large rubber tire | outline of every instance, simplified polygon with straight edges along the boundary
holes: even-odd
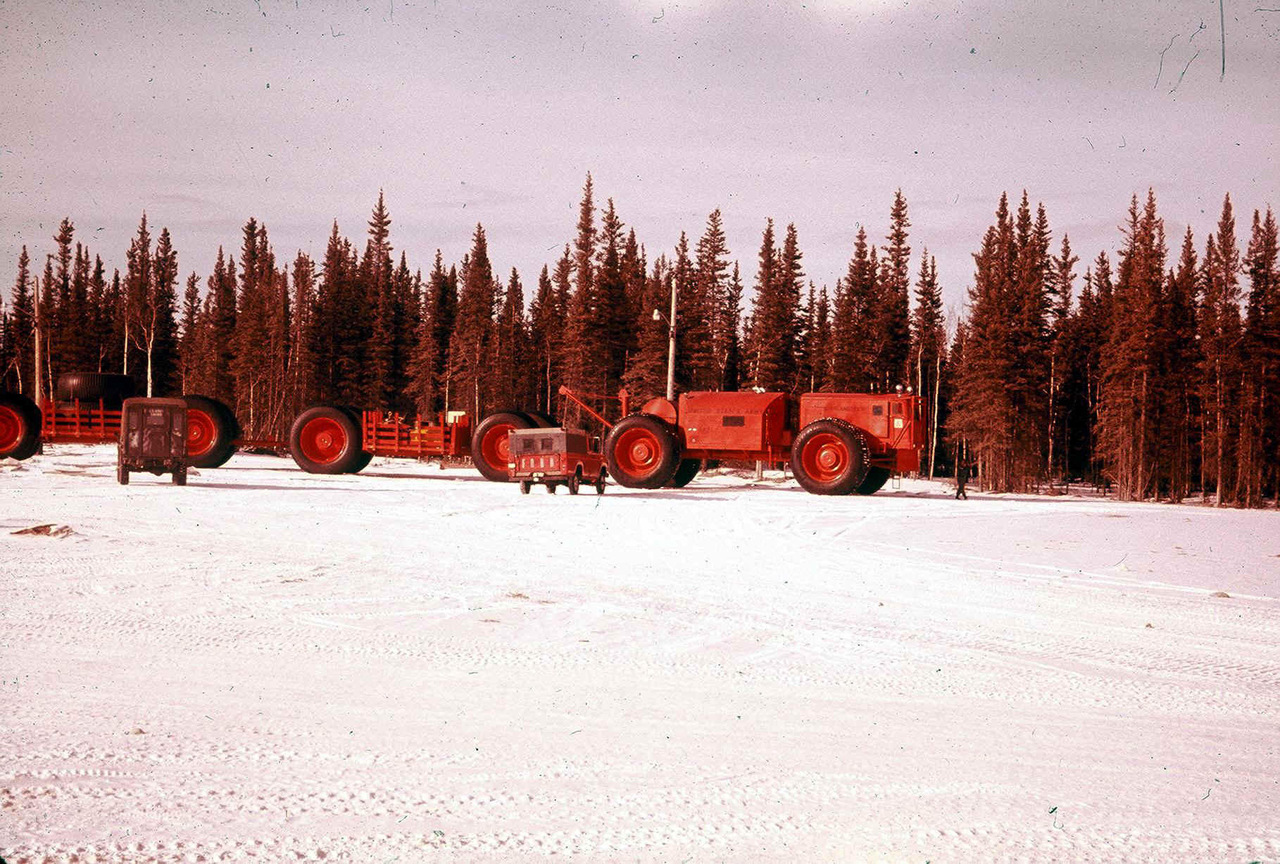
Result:
[[[476,428],[471,441],[471,457],[475,466],[488,481],[505,482],[510,480],[508,465],[509,457],[507,434],[514,429],[535,428],[535,421],[523,412],[505,411],[490,415],[482,420]]]
[[[670,484],[680,464],[680,447],[674,431],[664,420],[649,414],[632,414],[615,424],[605,441],[604,449],[609,476],[622,486],[631,488],[658,489]]]
[[[0,458],[27,459],[39,450],[42,425],[42,413],[32,400],[23,395],[14,393],[0,393]]]
[[[891,476],[889,469],[878,467],[870,467],[867,472],[866,476],[860,485],[856,488],[856,494],[861,495],[870,495],[874,494],[882,488]]]
[[[372,453],[362,450],[359,457],[353,463],[346,473],[354,474],[358,473],[368,466],[373,457]]]
[[[212,398],[198,395],[190,395],[182,397],[187,406],[188,442],[187,462],[190,466],[209,469],[220,467],[237,451],[232,442],[240,435],[239,425],[231,409],[222,402]]]
[[[554,417],[547,413],[539,411],[525,411],[518,412],[529,418],[536,428],[554,428],[560,425]]]
[[[793,443],[790,464],[796,479],[804,489],[812,494],[831,495],[847,495],[856,491],[868,473],[868,452],[863,433],[844,421],[833,419],[821,419],[811,423],[798,434]]]
[[[679,464],[675,472],[669,485],[674,488],[682,488],[688,485],[698,474],[702,469],[702,464],[701,460],[693,459],[682,459]]]
[[[364,410],[348,405],[344,405],[339,407],[350,416],[352,420],[361,431],[362,443],[363,446],[363,428]],[[353,465],[346,473],[358,473],[368,466],[373,457],[372,451],[362,450],[362,456],[354,461]]]
[[[361,444],[361,428],[347,411],[338,406],[322,405],[306,409],[294,420],[289,435],[289,450],[296,464],[309,473],[333,475],[347,473],[365,456]]]
[[[119,374],[91,372],[82,373],[65,373],[58,376],[55,388],[55,400],[61,402],[70,402],[76,400],[84,402],[96,402],[100,400],[107,406],[119,407],[125,399],[133,397],[136,391],[136,383],[131,376]]]

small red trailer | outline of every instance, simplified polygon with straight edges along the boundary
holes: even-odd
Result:
[[[620,485],[635,488],[683,487],[695,477],[705,460],[736,460],[789,464],[800,485],[812,494],[874,494],[894,472],[918,471],[925,430],[920,397],[911,394],[809,393],[796,397],[786,393],[701,391],[682,394],[674,405],[664,398],[654,399],[613,425],[603,446],[609,473]]]

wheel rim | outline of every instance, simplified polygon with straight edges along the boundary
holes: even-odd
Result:
[[[486,432],[481,445],[481,454],[487,464],[499,470],[506,471],[510,453],[508,441],[508,433],[515,428],[515,424],[505,423],[500,423],[493,426]]]
[[[204,411],[195,409],[188,409],[188,457],[195,457],[203,456],[213,448],[217,435],[217,428],[212,417]]]
[[[8,406],[0,405],[0,453],[8,452],[17,447],[23,437],[24,429],[24,423],[16,410]]]
[[[614,450],[614,458],[619,468],[631,476],[643,478],[655,472],[660,465],[662,449],[660,441],[652,431],[642,428],[635,428],[624,431],[619,437]]]
[[[838,436],[832,433],[819,433],[806,442],[802,454],[801,461],[807,475],[814,480],[821,482],[829,482],[836,479],[846,471],[851,461],[850,452],[845,442]]]
[[[304,456],[312,462],[320,464],[329,464],[335,462],[346,451],[349,440],[346,430],[336,421],[327,417],[320,417],[308,421],[301,431],[299,443]]]

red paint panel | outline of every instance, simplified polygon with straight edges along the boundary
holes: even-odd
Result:
[[[787,424],[789,397],[782,393],[728,392],[701,391],[683,394],[679,398],[679,416],[685,447],[689,449],[750,451],[760,451],[771,445],[778,446],[789,443],[790,435]]]

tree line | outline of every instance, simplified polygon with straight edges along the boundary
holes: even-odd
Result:
[[[930,420],[922,472],[931,476],[971,467],[989,490],[1026,491],[1073,479],[1112,489],[1122,499],[1182,500],[1197,494],[1222,505],[1275,505],[1280,481],[1280,277],[1275,216],[1254,210],[1247,246],[1240,250],[1231,198],[1200,250],[1190,226],[1172,262],[1154,192],[1132,200],[1115,255],[1100,250],[1080,276],[1069,236],[1054,240],[1045,208],[1001,196],[977,251],[964,314],[948,324],[934,257],[923,249],[913,265],[907,200],[895,194],[883,235],[857,229],[846,273],[821,288],[805,273],[798,229],[765,221],[756,258],[745,275],[728,248],[719,209],[711,213],[696,241],[681,231],[674,246],[652,258],[609,199],[600,207],[588,174],[574,235],[528,287],[518,270],[496,274],[483,225],[477,225],[463,260],[446,264],[439,249],[425,274],[391,245],[391,217],[380,193],[360,248],[334,224],[321,262],[299,251],[290,263],[278,263],[265,225],[250,218],[231,254],[220,248],[211,274],[180,276],[177,253],[167,228],[154,241],[144,213],[120,274],[76,238],[73,221],[62,219],[40,273],[24,246],[8,304],[0,308],[0,387],[31,394],[39,374],[46,394],[63,371],[124,372],[150,394],[202,393],[230,404],[250,438],[280,438],[304,406],[323,401],[429,418],[458,409],[479,416],[505,407],[556,412],[559,386],[606,396],[625,386],[638,401],[665,393],[670,297],[676,296],[676,389],[890,392],[905,386],[922,396]]]

